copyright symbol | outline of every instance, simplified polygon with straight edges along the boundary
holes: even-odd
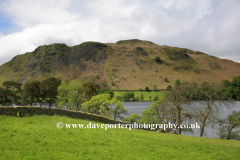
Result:
[[[56,125],[57,128],[61,129],[63,127],[63,123],[62,122],[58,122]]]

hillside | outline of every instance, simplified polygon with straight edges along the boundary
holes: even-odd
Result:
[[[233,76],[240,76],[240,64],[229,60],[221,59],[203,53],[198,51],[189,50],[189,49],[158,45],[148,41],[134,39],[132,40],[124,40],[113,43],[85,42],[79,45],[70,47],[65,44],[55,44],[39,46],[32,52],[28,52],[22,55],[18,55],[8,62],[0,66],[0,84],[7,80],[13,80],[24,83],[33,79],[37,79],[41,80],[50,76],[54,76],[66,80],[79,79],[85,81],[94,81],[100,84],[102,88],[126,90],[135,90],[144,89],[147,85],[151,90],[155,84],[157,89],[165,89],[169,84],[173,85],[175,80],[179,79],[182,81],[199,81],[200,79],[211,80],[218,82],[220,82],[224,79],[231,80]],[[165,83],[165,76],[170,81]],[[156,59],[157,56],[161,59]]]

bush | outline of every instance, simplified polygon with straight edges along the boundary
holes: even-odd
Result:
[[[141,118],[141,116],[136,113],[131,114],[129,117],[128,117],[123,120],[127,122],[133,123],[136,122],[134,123],[138,123],[138,122]]]
[[[164,62],[159,58],[161,57],[157,57],[154,59],[158,64],[162,64]]]
[[[170,86],[169,84],[167,87],[167,90],[171,90],[172,88],[171,84]]]
[[[157,87],[155,83],[153,86],[154,91],[158,90],[157,89]]]
[[[140,90],[141,91],[142,91],[141,87]]]
[[[145,87],[145,91],[150,91],[149,88],[150,87]]]
[[[140,96],[139,98],[138,96],[133,99],[136,101],[140,101]]]
[[[99,75],[97,75],[96,78],[99,79],[100,79]]]
[[[158,95],[157,97],[156,95],[154,98],[154,101],[158,101],[159,99]]]
[[[122,102],[122,97],[120,96],[116,96],[117,101],[118,100],[121,100]]]
[[[140,98],[141,100],[142,102],[144,98],[143,94],[142,93]]]
[[[127,92],[123,94],[122,99],[124,101],[130,101],[131,98],[134,98],[134,93],[132,92]]]
[[[168,77],[165,77],[165,82],[169,82],[170,81],[166,78]]]

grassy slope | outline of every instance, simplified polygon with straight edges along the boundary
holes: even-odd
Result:
[[[40,80],[52,76],[59,77],[64,80],[81,79],[79,80],[95,81],[100,84],[102,88],[110,88],[116,90],[137,90],[140,88],[144,89],[147,85],[152,90],[154,85],[156,85],[158,89],[166,89],[168,85],[173,85],[175,80],[187,81],[212,80],[220,83],[224,79],[231,80],[232,76],[240,76],[240,64],[229,60],[219,59],[199,52],[181,48],[166,46],[161,46],[148,41],[132,40],[127,40],[114,43],[109,43],[105,44],[94,42],[86,42],[76,46],[70,47],[63,44],[55,44],[40,46],[35,51],[14,57],[12,60],[0,66],[0,84],[6,80],[16,80],[21,82],[25,82],[34,79],[38,79]],[[155,56],[160,57],[164,62],[163,64],[159,64],[154,61]],[[163,78],[167,77],[170,82],[165,82]],[[95,78],[98,75],[100,79]]]
[[[83,124],[87,125],[90,122],[86,120],[72,119],[67,117],[53,116],[36,116],[19,118],[15,117],[0,116],[0,159],[130,159],[134,160],[145,159],[223,159],[240,159],[239,151],[240,149],[240,142],[206,138],[193,137],[181,135],[159,133],[134,129],[130,131],[127,129],[109,129],[106,131],[103,129],[68,129],[64,128],[60,129],[56,128],[56,123],[59,122],[75,124]]]

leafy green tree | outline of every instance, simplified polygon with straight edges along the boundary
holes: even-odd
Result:
[[[128,110],[124,108],[123,103],[120,101],[114,98],[111,99],[111,104],[112,104],[109,113],[110,111],[111,115],[115,120],[118,119],[122,120],[124,117],[123,118],[122,114],[127,114],[128,116]]]
[[[168,102],[171,106],[173,106],[176,111],[177,122],[178,130],[178,134],[181,134],[182,129],[181,129],[180,125],[181,125],[183,121],[188,120],[191,116],[191,115],[188,110],[185,109],[190,105],[191,96],[188,95],[191,94],[194,89],[188,83],[184,83],[180,85],[175,85],[176,87],[170,90],[166,97]]]
[[[149,87],[145,87],[145,91],[149,92],[149,90],[150,92]]]
[[[98,95],[99,94],[108,94],[112,97],[110,98],[114,98],[114,92],[111,90],[110,90],[96,89]]]
[[[55,103],[56,103],[58,91],[57,90],[58,86],[62,85],[61,84],[61,80],[54,77],[50,77],[42,81],[41,86],[41,91],[43,95],[43,99],[48,103],[49,107],[49,108]]]
[[[130,122],[131,123],[135,123],[133,122],[138,123],[141,118],[141,116],[136,113],[131,114],[129,117],[124,118],[123,121]]]
[[[85,93],[86,98],[89,100],[91,99],[91,97],[98,94],[98,90],[100,89],[100,86],[94,82],[86,82],[82,84],[84,85],[83,86]]]
[[[132,98],[134,99],[134,95],[135,96],[133,92],[125,92],[122,97],[122,100],[125,101],[130,101],[131,97]]]
[[[4,106],[6,105],[5,96],[4,96],[6,91],[7,90],[1,87],[0,88],[0,103],[3,107]]]
[[[122,101],[122,97],[120,96],[116,96],[116,99]]]
[[[111,98],[109,94],[100,94],[98,95],[92,96],[92,98],[90,100],[83,103],[82,106],[81,110],[85,112],[88,112],[89,113],[101,115],[105,114],[105,110],[108,110],[108,108],[111,104],[110,103]],[[104,113],[101,113],[102,112]]]
[[[233,99],[238,100],[240,100],[240,76],[236,77],[237,76],[233,77],[232,82],[230,82],[227,80],[223,80],[222,83],[223,86],[228,88],[227,92],[231,95]]]
[[[150,106],[150,108],[148,108],[142,111],[142,115],[140,121],[139,121],[140,123],[153,124],[165,124],[169,123],[174,124],[177,122],[176,110],[174,106],[171,106],[169,102],[165,100],[161,100],[157,101],[154,101]],[[171,130],[169,127],[168,129],[163,132],[168,132]]]
[[[227,118],[222,120],[219,120],[220,130],[220,134],[219,134],[221,139],[227,139],[227,140],[231,139],[235,139],[240,135],[238,135],[240,131],[240,130],[233,131],[233,129],[236,129],[240,127],[240,110],[239,112],[233,111],[232,110],[232,114],[229,114]]]
[[[21,89],[22,83],[17,82],[13,81],[7,81],[3,82],[3,87],[0,87],[0,103],[4,106],[10,104],[8,105],[12,105],[12,103],[18,104],[18,103],[21,98],[20,93],[21,95],[22,90]]]
[[[33,104],[34,103],[41,102],[40,98],[41,98],[40,88],[41,82],[38,80],[33,80],[33,81],[25,83],[23,87],[22,95],[21,99],[22,97],[22,105],[26,105],[30,104],[31,107]]]
[[[90,100],[83,103],[82,106],[81,110],[89,113],[101,115],[107,117],[112,117],[113,119],[122,118],[121,114],[128,114],[127,110],[124,107],[122,102],[114,98],[111,99],[111,96],[108,94],[101,94],[93,96],[92,97]]]
[[[203,81],[199,87],[193,87],[196,88],[196,94],[199,99],[199,100],[203,100],[200,106],[195,109],[197,109],[195,112],[195,117],[200,124],[201,128],[200,129],[200,136],[201,138],[204,132],[204,129],[208,124],[213,123],[213,124],[216,123],[216,117],[219,117],[222,106],[223,105],[228,106],[232,105],[233,101],[230,99],[228,94],[226,94],[226,88],[221,85],[219,85],[215,83],[207,81]]]
[[[110,91],[106,91],[105,93],[110,95],[111,98],[114,98],[114,93],[111,89]]]
[[[77,111],[81,108],[81,104],[85,102],[86,101],[85,94],[83,86],[83,84],[81,81],[73,80],[68,83],[64,81],[62,81],[61,85],[57,88],[58,92],[57,99],[58,97],[57,105],[61,108],[65,108],[63,107],[67,106],[67,108],[71,110],[75,110]]]
[[[159,99],[160,98],[156,95],[154,98],[154,101],[158,101]]]

